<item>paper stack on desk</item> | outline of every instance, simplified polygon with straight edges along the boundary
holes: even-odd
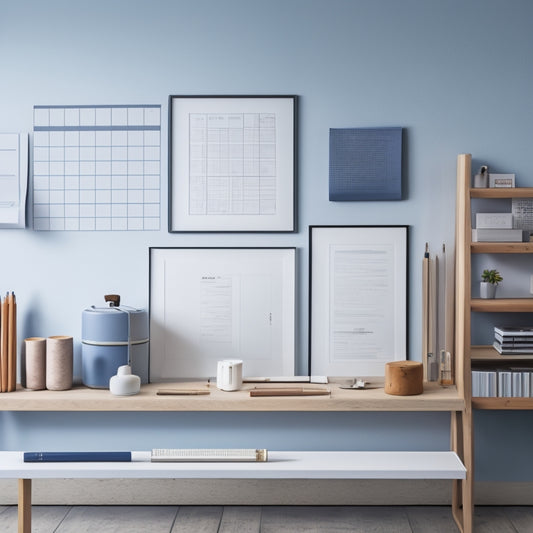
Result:
[[[16,364],[17,342],[16,315],[16,301],[14,293],[6,293],[6,297],[2,299],[0,309],[0,392],[13,392],[16,388]]]

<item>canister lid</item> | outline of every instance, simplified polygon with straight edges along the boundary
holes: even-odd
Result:
[[[127,312],[132,314],[137,313],[141,313],[145,312],[144,310],[131,307],[127,306],[109,307],[101,306],[103,307],[97,307],[93,305],[85,309],[84,312],[93,313],[114,314],[126,315]]]

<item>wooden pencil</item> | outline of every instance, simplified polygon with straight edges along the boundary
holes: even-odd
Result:
[[[429,258],[429,246],[426,242],[422,268],[422,356],[424,380],[427,381],[429,372],[428,365],[429,339]]]
[[[9,355],[8,362],[8,384],[7,391],[10,392],[15,391],[16,387],[16,370],[17,366],[16,362],[17,358],[16,356],[17,352],[17,338],[16,315],[16,300],[15,295],[12,291],[9,301],[9,317],[8,328],[9,326],[8,351]]]
[[[13,325],[12,310],[13,306],[12,301],[12,296],[9,292],[6,297],[7,313],[7,373],[6,371],[7,377],[6,392],[10,392],[11,380],[11,374],[13,345]]]
[[[7,352],[8,345],[7,341],[8,333],[8,327],[7,312],[8,308],[7,299],[3,298],[1,301],[0,324],[1,328],[0,331],[0,349],[1,369],[0,392],[7,392],[8,360],[8,350]]]

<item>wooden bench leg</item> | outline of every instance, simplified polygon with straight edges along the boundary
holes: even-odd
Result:
[[[31,479],[18,479],[18,533],[31,533],[31,515],[32,511],[31,490]]]
[[[471,424],[472,420],[470,411],[452,413],[451,445],[463,462],[467,470],[466,479],[462,480],[454,480],[453,484],[452,499],[452,509],[454,518],[461,532],[462,533],[472,533],[473,528],[473,446],[471,434],[464,430],[466,424]]]

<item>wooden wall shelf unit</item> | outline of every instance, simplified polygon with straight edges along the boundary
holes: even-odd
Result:
[[[458,369],[459,373],[464,376],[465,401],[468,408],[472,402],[471,393],[471,364],[489,363],[504,366],[507,362],[510,366],[517,361],[533,361],[533,355],[502,356],[490,346],[471,346],[471,313],[533,313],[533,298],[506,298],[486,299],[472,298],[471,277],[471,254],[533,254],[533,243],[527,242],[471,242],[471,223],[472,217],[471,200],[476,198],[491,199],[533,198],[533,188],[490,188],[484,189],[471,187],[471,154],[462,154],[458,156],[457,169],[456,245],[456,350],[459,363],[463,368]],[[530,405],[533,409],[533,399],[523,398],[476,398],[473,406],[477,408],[495,408],[490,406],[497,405],[497,408],[504,408],[508,405]]]
[[[481,369],[485,364],[501,367],[518,363],[533,362],[533,355],[503,356],[490,346],[471,346],[471,312],[486,313],[533,313],[533,298],[507,298],[488,300],[473,298],[471,285],[472,273],[471,254],[533,254],[533,242],[472,242],[472,199],[496,199],[533,198],[533,188],[472,188],[471,154],[459,154],[457,161],[456,235],[456,350],[458,386],[463,388],[466,408],[464,413],[465,449],[465,465],[469,474],[463,487],[467,492],[466,499],[473,499],[472,489],[473,483],[473,430],[472,409],[533,409],[533,398],[472,398],[472,363]]]

